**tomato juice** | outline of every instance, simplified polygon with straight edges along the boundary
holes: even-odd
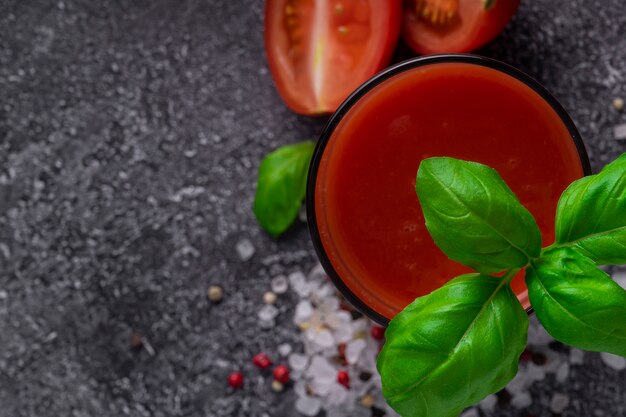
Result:
[[[421,159],[434,156],[447,156],[484,163],[496,169],[519,198],[535,217],[542,232],[544,246],[553,243],[555,208],[561,192],[573,181],[589,172],[589,164],[583,145],[571,120],[552,96],[533,80],[516,70],[496,61],[469,55],[446,55],[428,57],[405,62],[373,78],[347,100],[329,122],[316,149],[309,178],[307,201],[312,237],[323,265],[335,283],[351,302],[375,320],[384,323],[416,298],[429,293],[454,277],[471,270],[450,260],[436,247],[427,230],[415,190],[415,178]],[[522,273],[513,281],[514,289],[525,307],[529,307]]]

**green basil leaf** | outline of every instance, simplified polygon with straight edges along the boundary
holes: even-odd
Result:
[[[418,171],[416,189],[423,211],[427,227],[435,242],[449,258],[483,273],[489,273],[525,266],[531,258],[539,256],[541,249],[541,236],[538,226],[529,211],[524,207],[495,170],[481,164],[448,158],[430,158],[422,161]]]
[[[609,352],[617,355],[626,356],[626,292],[605,273],[597,268],[593,261],[572,248],[557,248],[545,252],[540,259],[531,263],[526,272],[526,281],[528,288],[530,301],[540,322],[555,339],[579,348],[588,350]]]
[[[525,347],[527,339],[528,318],[507,281],[498,277],[476,274],[470,274],[457,277],[429,295],[417,299],[391,321],[385,335],[387,339],[376,363],[382,379],[384,396],[390,405],[403,417],[455,417],[465,408],[478,402],[488,395],[502,389],[517,373],[519,358]]]
[[[603,169],[599,174],[583,178],[574,182],[565,190],[560,199],[557,207],[556,222],[556,243],[561,245],[565,244],[575,246],[584,254],[599,264],[626,264],[626,154],[623,155]]]
[[[308,170],[314,147],[314,142],[308,141],[302,143],[284,146],[267,155],[259,166],[257,187],[254,204],[254,212],[258,222],[269,233],[274,236],[278,236],[290,226],[297,216],[306,192],[306,185]]]

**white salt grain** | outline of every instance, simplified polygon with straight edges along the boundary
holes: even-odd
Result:
[[[563,412],[568,406],[570,402],[569,396],[559,393],[555,393],[550,402],[550,410],[555,413],[559,414]]]
[[[608,353],[602,352],[600,355],[603,362],[609,367],[615,370],[620,371],[626,369],[626,358]]]
[[[278,346],[278,350],[279,354],[283,357],[287,357],[292,351],[292,347],[290,344],[286,343],[285,343]]]
[[[489,395],[479,403],[479,408],[485,412],[489,413],[493,412],[498,401],[497,397],[494,395]]]
[[[459,417],[479,417],[479,414],[476,408],[471,408],[467,410]]]
[[[337,370],[331,365],[327,359],[321,356],[317,355],[313,357],[313,358],[309,367],[307,371],[307,375],[315,381],[319,383],[328,383],[332,382],[336,380]]]
[[[319,346],[323,348],[327,348],[333,346],[334,344],[334,340],[332,334],[327,330],[322,330],[316,334],[313,341]]]
[[[583,351],[578,349],[572,348],[570,351],[570,362],[573,364],[579,365],[584,363],[584,353]]]
[[[301,298],[308,297],[310,293],[310,288],[303,273],[299,271],[289,274],[289,282],[292,288]]]
[[[281,275],[274,277],[271,282],[271,288],[274,293],[278,294],[282,294],[286,292],[288,288],[288,283],[287,279],[284,275]]]
[[[306,416],[312,417],[318,414],[321,408],[321,403],[319,399],[314,397],[305,396],[298,399],[295,404],[295,407],[298,412]]]
[[[564,383],[568,378],[570,370],[570,366],[568,362],[563,362],[559,367],[556,373],[556,381],[560,383]]]
[[[259,310],[258,315],[259,319],[264,322],[271,321],[277,316],[279,312],[278,309],[274,306],[270,304],[266,304]]]
[[[357,339],[349,342],[346,346],[345,356],[348,363],[351,364],[355,364],[358,360],[361,354],[366,346],[366,342],[362,339]]]
[[[250,259],[255,253],[255,249],[252,243],[249,239],[243,239],[236,244],[236,250],[241,261],[246,261]]]
[[[307,300],[301,300],[297,305],[295,310],[294,319],[294,324],[299,325],[305,322],[310,318],[313,313],[313,308],[311,303]]]
[[[613,278],[622,288],[626,289],[626,271],[618,271],[613,274]]]
[[[528,408],[531,404],[532,406],[532,399],[531,395],[527,392],[521,392],[511,398],[511,404],[514,408],[519,409],[523,409]]]
[[[618,140],[622,140],[626,139],[626,124],[621,124],[614,127],[614,131],[613,131],[615,139]]]
[[[289,355],[288,360],[289,367],[294,371],[301,371],[305,369],[308,363],[308,359],[307,356],[300,354],[296,353],[292,353],[294,354]]]

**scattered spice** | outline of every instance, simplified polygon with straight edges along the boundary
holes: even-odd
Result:
[[[385,328],[382,327],[377,325],[372,325],[370,332],[372,337],[376,340],[384,340]]]
[[[289,369],[287,366],[283,365],[279,365],[277,366],[276,366],[273,372],[274,379],[279,382],[283,384],[286,384],[289,380],[290,378],[289,373]]]
[[[269,368],[272,364],[272,362],[268,355],[264,353],[259,353],[254,356],[252,361],[254,365],[261,369],[265,369]]]
[[[232,372],[228,377],[228,384],[231,388],[236,389],[238,389],[242,388],[244,382],[244,378],[241,372]]]
[[[143,346],[143,341],[141,336],[139,332],[135,331],[133,331],[131,335],[130,342],[130,344],[133,349],[138,350],[142,348]]]
[[[273,391],[279,393],[283,391],[284,389],[284,385],[280,382],[276,380],[273,380],[271,384],[271,387]]]
[[[372,407],[375,403],[375,399],[372,394],[367,394],[360,398],[360,404],[367,408],[368,408]]]
[[[348,372],[344,371],[345,370],[340,370],[337,374],[337,382],[342,385],[348,389],[350,388],[350,378]]]
[[[222,300],[223,296],[223,291],[221,287],[216,285],[212,285],[214,286],[210,286],[207,292],[208,297],[210,301],[216,303]]]
[[[263,298],[264,303],[267,304],[275,304],[277,300],[277,297],[275,293],[270,291],[264,293]]]

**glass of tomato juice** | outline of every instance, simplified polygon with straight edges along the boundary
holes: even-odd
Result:
[[[556,205],[563,190],[573,181],[590,173],[590,166],[583,142],[572,120],[553,96],[535,80],[516,69],[498,61],[473,55],[450,54],[429,56],[406,61],[379,73],[356,90],[333,115],[324,129],[313,156],[307,186],[307,210],[310,230],[315,249],[326,272],[345,297],[356,307],[375,321],[384,325],[417,297],[428,294],[452,278],[471,270],[450,260],[435,245],[425,227],[423,215],[415,191],[415,178],[421,160],[432,156],[447,156],[479,162],[495,168],[536,219],[541,230],[544,246],[553,242]],[[524,308],[530,309],[522,272],[513,280],[513,287]]]

